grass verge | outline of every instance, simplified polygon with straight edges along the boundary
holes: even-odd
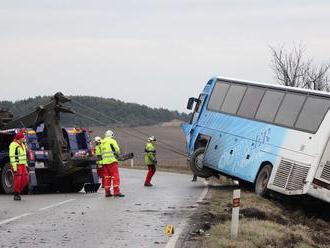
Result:
[[[322,202],[316,203],[315,199],[307,199],[310,201],[308,209],[303,207],[305,199],[301,199],[289,200],[284,198],[274,199],[268,199],[258,196],[249,189],[241,189],[240,223],[239,230],[239,236],[237,240],[230,240],[230,232],[232,201],[232,194],[235,187],[230,180],[223,182],[211,182],[209,194],[210,199],[203,213],[199,213],[200,218],[195,222],[196,230],[192,232],[195,238],[199,236],[202,241],[202,247],[207,248],[213,248],[226,247],[231,248],[274,247],[297,248],[320,247],[330,247],[330,222],[329,213],[325,216],[319,214],[319,209],[329,209],[329,205]],[[203,230],[206,225],[207,229]]]

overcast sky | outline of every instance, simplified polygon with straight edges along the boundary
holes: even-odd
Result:
[[[50,94],[60,91],[68,95],[90,95],[116,98],[124,101],[140,103],[155,107],[162,107],[184,111],[188,96],[197,96],[208,79],[216,75],[271,83],[275,82],[270,65],[269,45],[277,46],[302,42],[318,63],[330,60],[330,1],[308,0],[259,0],[227,0],[106,0],[102,1],[92,0],[36,0],[30,1],[0,0],[0,100],[16,100],[32,96]]]

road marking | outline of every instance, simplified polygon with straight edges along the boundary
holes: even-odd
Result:
[[[6,224],[11,222],[22,218],[28,216],[33,215],[30,213],[27,213],[14,217],[4,220],[0,222],[0,225]]]
[[[64,201],[50,205],[39,209],[39,211],[41,211],[48,210],[48,209],[56,207],[64,204],[67,203],[74,201],[76,199],[70,199],[65,201]]]
[[[187,223],[184,219],[175,230],[175,232],[174,234],[169,240],[165,247],[166,248],[175,248],[177,242]],[[198,206],[198,203],[201,203],[206,196],[208,192],[208,185],[207,181],[203,181],[204,185],[206,186],[203,190],[201,194],[196,202],[193,206]]]
[[[15,221],[24,217],[26,217],[37,213],[27,213],[14,217],[1,221],[0,222],[0,226],[4,224],[5,224]],[[42,211],[59,206],[64,204],[67,203],[74,201],[76,199],[71,199],[64,201],[54,204],[44,207],[39,209],[39,211]]]

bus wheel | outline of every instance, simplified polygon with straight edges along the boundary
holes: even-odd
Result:
[[[266,164],[259,172],[255,183],[255,193],[261,196],[266,196],[267,194],[267,186],[271,175],[272,167],[270,164]]]
[[[210,169],[203,166],[203,164],[205,149],[206,148],[202,147],[195,150],[191,157],[190,163],[190,167],[194,175],[195,175],[202,178],[207,178],[212,176],[215,174]]]
[[[1,191],[6,194],[12,194],[13,192],[13,188],[14,176],[13,172],[10,168],[9,162],[8,164],[7,162],[3,168],[2,167],[1,174],[1,183],[0,188],[1,186]]]

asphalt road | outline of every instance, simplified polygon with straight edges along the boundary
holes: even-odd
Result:
[[[191,176],[171,173],[157,172],[153,181],[155,186],[148,188],[143,186],[146,171],[120,169],[122,192],[126,194],[126,198],[105,198],[102,188],[98,193],[92,194],[79,193],[75,194],[60,194],[24,195],[21,202],[13,201],[12,196],[0,195],[0,247],[108,247],[169,247],[169,243],[175,243],[163,233],[165,225],[172,224],[176,227],[182,226],[186,219],[193,211],[192,207],[201,195],[205,187],[202,182],[192,183]]]

